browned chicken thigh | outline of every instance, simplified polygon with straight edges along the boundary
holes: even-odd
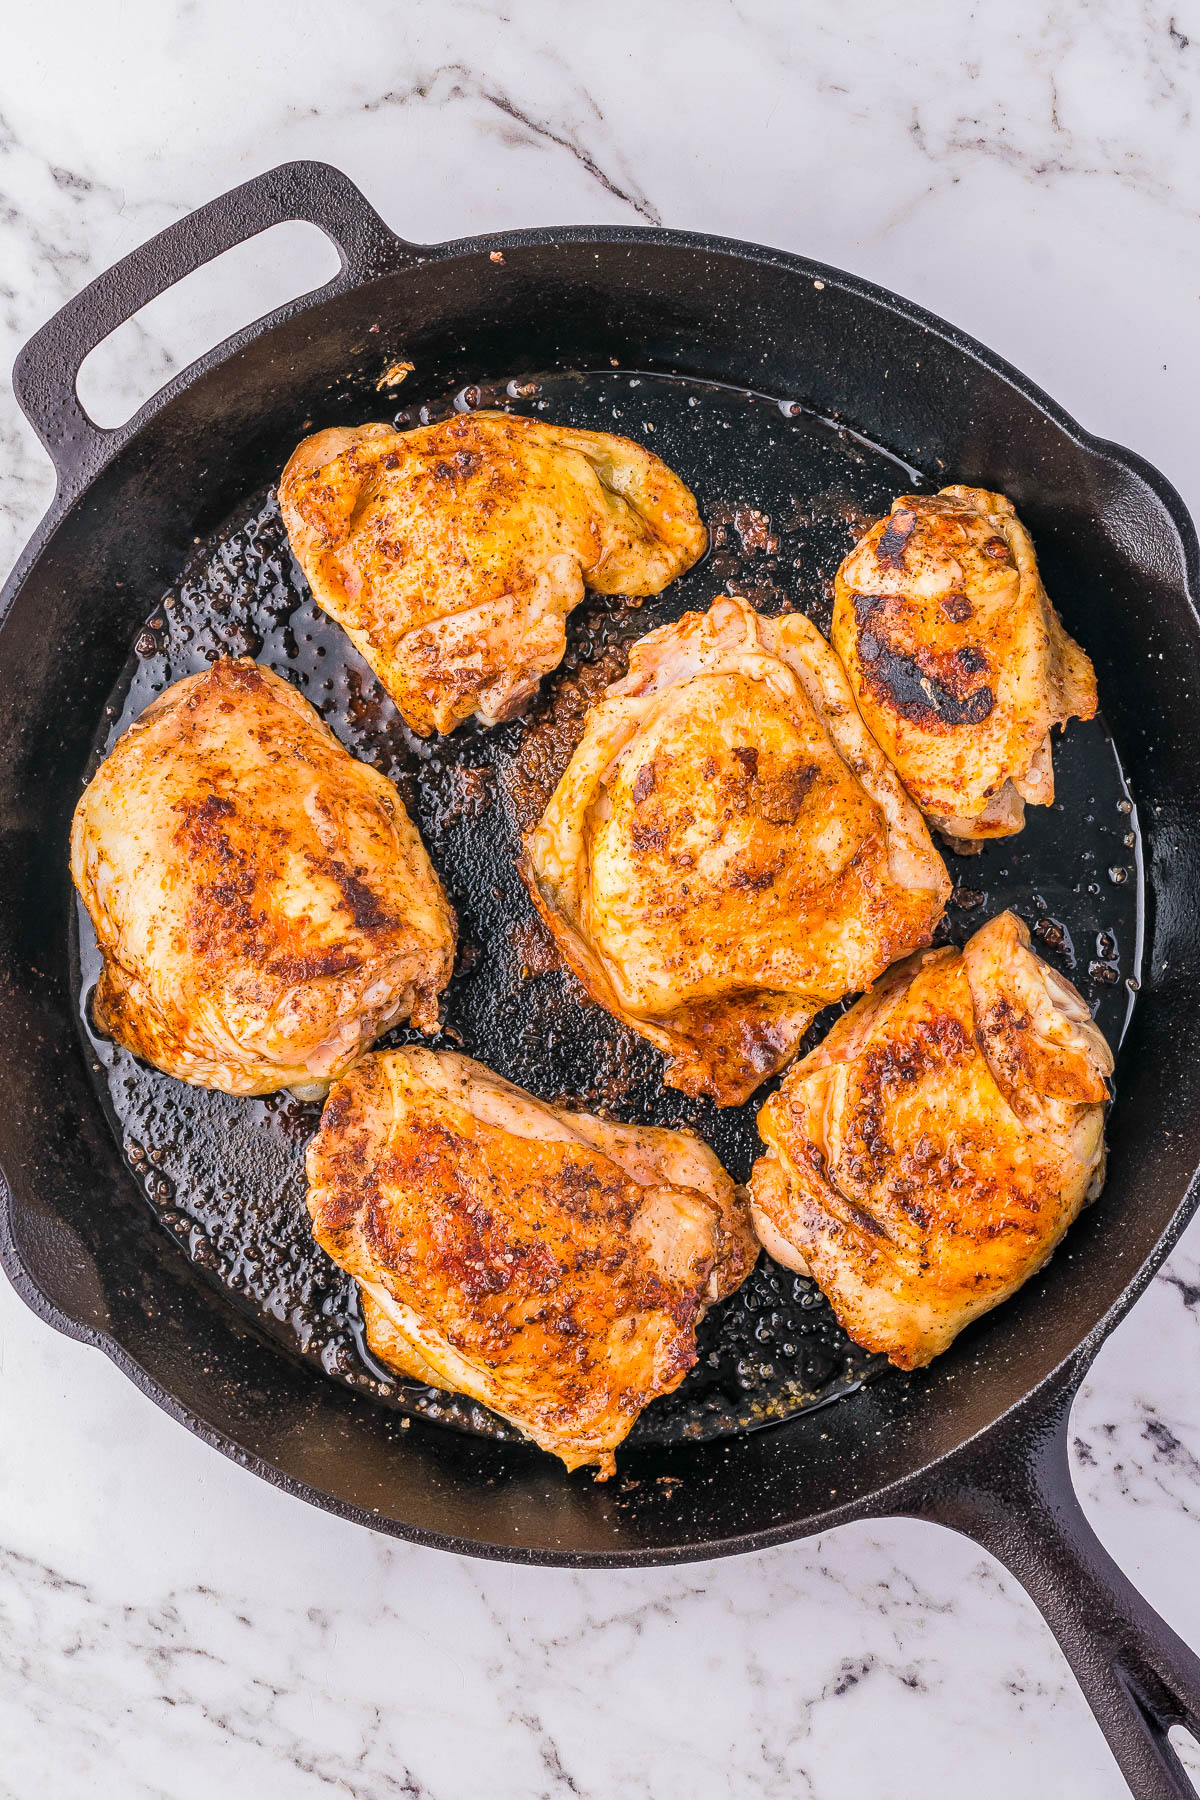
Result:
[[[903,496],[845,560],[836,576],[832,642],[844,665],[864,719],[929,821],[961,852],[975,851],[983,841],[1021,831],[1026,803],[1048,805],[1055,799],[1050,732],[1073,716],[1089,720],[1098,706],[1094,673],[1087,655],[1068,637],[1043,587],[1031,540],[1005,496],[958,485],[934,495]]]
[[[471,1396],[506,1418],[570,1469],[596,1463],[602,1478],[613,1472],[615,1451],[649,1400],[673,1390],[696,1360],[695,1329],[708,1306],[740,1286],[758,1255],[744,1200],[707,1147],[687,1133],[614,1124],[543,1104],[465,1056],[404,1048],[369,1056],[334,1087],[308,1155],[309,1208],[317,1241],[360,1285],[368,1342],[376,1356],[402,1374]]]
[[[734,1106],[789,1060],[820,1007],[871,984],[893,960],[930,940],[950,885],[918,811],[862,723],[837,659],[814,626],[800,614],[768,620],[737,596],[647,635],[632,648],[629,672],[588,715],[584,736],[526,849],[521,873],[562,954],[593,998],[670,1056],[666,1084]]]
[[[439,994],[452,972],[455,919],[394,784],[348,754],[306,700],[285,681],[249,660],[223,661],[168,688],[117,742],[78,802],[72,830],[71,873],[92,920],[104,961],[93,1008],[100,1027],[132,1052],[179,1079],[245,1096],[328,1083],[397,1020],[436,1030]]]
[[[924,951],[898,966],[836,1024],[820,1046],[795,1066],[758,1115],[766,1153],[754,1167],[751,1186],[755,1228],[771,1256],[817,1281],[854,1340],[905,1369],[920,1368],[948,1346],[964,1326],[1008,1297],[1047,1260],[1086,1200],[1098,1193],[1104,1174],[1103,1118],[1113,1056],[1078,992],[1031,951],[1027,929],[1006,912],[982,927],[962,950]]]
[[[447,732],[476,713],[486,725],[513,716],[565,651],[565,618],[589,590],[638,597],[657,593],[701,556],[708,540],[690,491],[659,459],[630,439],[603,432],[575,430],[500,412],[478,411],[406,432],[379,424],[320,431],[300,444],[283,472],[279,499],[293,550],[321,606],[344,628],[416,732]]]

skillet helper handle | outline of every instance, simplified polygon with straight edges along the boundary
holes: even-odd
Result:
[[[329,295],[404,261],[414,251],[394,236],[356,186],[336,168],[319,162],[297,160],[266,171],[178,220],[102,274],[37,331],[17,356],[13,377],[17,400],[53,459],[61,488],[89,475],[98,461],[139,426],[147,408],[115,431],[97,427],[82,409],[76,390],[77,374],[88,353],[146,304],[223,252],[275,225],[291,221],[309,221],[324,232],[339,253],[341,270],[318,294]]]
[[[1182,1725],[1200,1740],[1200,1659],[1152,1609],[1105,1551],[1082,1513],[1071,1482],[1068,1455],[1069,1412],[1076,1386],[1073,1380],[1058,1391],[1031,1427],[1027,1413],[998,1444],[989,1433],[987,1450],[980,1456],[969,1448],[948,1464],[946,1476],[903,1509],[957,1530],[989,1550],[1021,1581],[1055,1634],[1136,1800],[1196,1800],[1196,1789],[1167,1738],[1171,1726]]]

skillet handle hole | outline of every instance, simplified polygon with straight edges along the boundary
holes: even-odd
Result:
[[[1200,1744],[1195,1737],[1185,1726],[1177,1724],[1171,1727],[1168,1734],[1169,1740],[1194,1789],[1200,1795]]]
[[[92,423],[103,430],[121,427],[178,372],[240,329],[291,300],[325,285],[340,271],[341,259],[329,237],[314,224],[295,220],[279,223],[226,251],[179,280],[114,329],[82,361],[75,384],[79,402]]]

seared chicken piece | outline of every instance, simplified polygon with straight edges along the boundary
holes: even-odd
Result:
[[[303,696],[270,671],[240,658],[172,684],[120,739],[84,791],[74,814],[71,849],[72,876],[92,919],[104,961],[93,1004],[97,1024],[117,1042],[174,1077],[243,1096],[290,1087],[326,1086],[392,1025],[407,1018],[426,1032],[437,1029],[438,996],[452,972],[455,918],[395,786],[347,753]]]
[[[1032,953],[1024,923],[1007,911],[983,926],[964,948],[926,952],[908,959],[838,1021],[822,1044],[794,1067],[758,1115],[767,1153],[755,1164],[751,1185],[754,1220],[760,1239],[775,1260],[817,1280],[851,1338],[906,1370],[927,1365],[973,1319],[1003,1301],[1046,1262],[1085,1202],[1099,1193],[1104,1173],[1103,1121],[1112,1054],[1077,990]]]
[[[526,839],[522,875],[565,960],[592,997],[669,1056],[666,1084],[736,1106],[790,1059],[818,1009],[872,983],[894,959],[929,941],[950,890],[946,872],[918,812],[860,719],[838,661],[815,627],[799,613],[772,621],[734,596],[647,635],[632,648],[628,673],[591,712],[579,745],[539,825]]]
[[[382,424],[324,430],[306,439],[291,457],[280,482],[280,502],[291,545],[320,605],[344,628],[416,732],[447,732],[475,713],[487,725],[513,716],[565,652],[565,618],[590,590],[640,597],[658,593],[702,555],[708,541],[690,490],[657,458],[638,444],[614,434],[558,427],[502,412],[480,411],[402,433]]]
[[[867,724],[927,817],[958,852],[975,852],[986,839],[1013,835],[1023,828],[1025,803],[1050,805],[1054,798],[1050,731],[1073,716],[1090,720],[1097,708],[1095,675],[1089,658],[1065,632],[1042,584],[1031,540],[1005,496],[956,485],[936,493],[895,499],[890,516],[875,525],[843,563],[836,578],[832,638]]]
[[[604,1479],[615,1470],[614,1453],[649,1400],[675,1389],[696,1360],[695,1329],[708,1306],[740,1286],[758,1255],[744,1198],[706,1146],[687,1133],[614,1124],[546,1105],[460,1054],[404,1049],[370,1055],[333,1089],[308,1155],[309,1208],[317,1241],[360,1285],[368,1344],[380,1360],[405,1375],[471,1396],[497,1412],[572,1469],[593,1462]]]

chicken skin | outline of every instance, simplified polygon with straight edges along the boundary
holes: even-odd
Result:
[[[893,960],[928,942],[944,908],[950,882],[919,813],[862,723],[838,661],[815,627],[802,615],[764,619],[741,597],[722,597],[705,614],[691,613],[634,644],[627,674],[590,713],[578,747],[538,826],[525,840],[522,876],[565,961],[595,999],[670,1057],[665,1083],[725,1106],[741,1104],[765,1078],[787,1064],[819,1008],[873,982]]]
[[[289,1086],[323,1089],[394,1023],[407,1018],[426,1032],[437,1029],[438,996],[452,972],[455,918],[394,784],[348,754],[302,695],[268,670],[241,658],[178,681],[164,692],[118,742],[89,783],[76,808],[71,841],[72,877],[91,917],[104,962],[93,1006],[99,1028],[135,1054],[180,1080],[240,1095],[265,1094]]]
[[[404,1049],[370,1055],[333,1088],[308,1156],[309,1209],[317,1242],[359,1283],[368,1343],[378,1358],[402,1374],[471,1396],[506,1418],[570,1469],[596,1463],[600,1480],[614,1472],[614,1452],[648,1402],[675,1389],[696,1360],[695,1329],[708,1306],[739,1287],[758,1255],[744,1198],[706,1146],[686,1133],[613,1124],[544,1104],[461,1054]]]
[[[658,458],[631,440],[612,434],[559,427],[502,412],[478,411],[403,433],[383,424],[323,430],[303,441],[283,471],[279,498],[291,545],[320,605],[344,628],[416,732],[449,732],[474,714],[488,725],[514,716],[565,651],[565,618],[588,590],[636,597],[656,594],[702,555],[708,541],[691,492]]]
[[[1041,582],[1031,540],[1005,496],[957,485],[933,495],[903,496],[847,557],[836,576],[832,636],[866,723],[931,823],[959,853],[975,852],[985,840],[1020,832],[1026,804],[1050,805],[1054,798],[1050,729],[1074,717],[1090,719],[1098,707],[1094,672],[1088,656],[1065,632]]]
[[[1006,911],[981,928],[962,951],[949,948],[911,956],[838,1021],[820,1046],[794,1067],[758,1115],[766,1153],[755,1165],[751,1183],[753,1216],[760,1239],[773,1258],[817,1281],[852,1339],[903,1369],[920,1368],[945,1349],[968,1322],[1002,1302],[1047,1261],[1086,1200],[1098,1194],[1104,1175],[1103,1120],[1112,1053],[1078,992],[1032,952],[1024,923]]]

